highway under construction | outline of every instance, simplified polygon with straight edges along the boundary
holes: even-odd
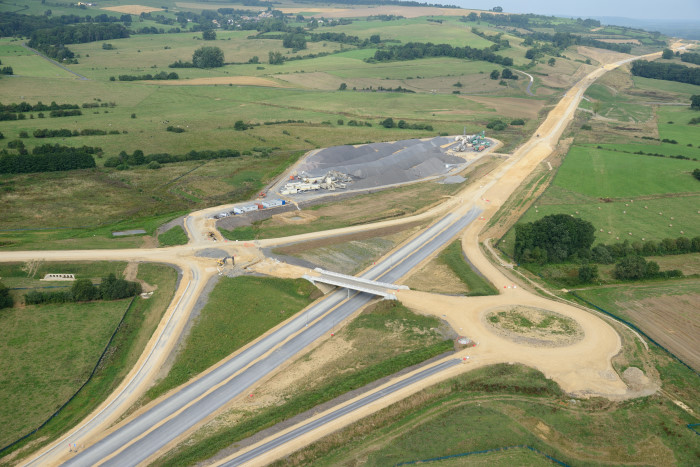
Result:
[[[568,393],[594,394],[612,398],[626,398],[627,387],[611,366],[611,359],[621,348],[620,336],[603,319],[574,306],[554,301],[521,288],[504,288],[499,296],[488,297],[461,297],[468,301],[391,287],[434,255],[456,237],[461,236],[465,254],[476,268],[498,288],[513,281],[508,272],[492,264],[480,247],[479,232],[527,176],[549,156],[571,119],[586,88],[604,73],[638,57],[601,66],[570,89],[537,130],[534,136],[487,176],[421,214],[364,225],[251,242],[218,242],[215,247],[236,258],[236,267],[259,271],[264,248],[419,221],[430,224],[359,276],[362,281],[345,284],[358,288],[369,284],[390,290],[408,306],[425,313],[434,313],[437,306],[454,329],[469,325],[478,330],[479,347],[462,350],[435,365],[420,377],[409,376],[401,386],[326,419],[335,429],[439,380],[479,366],[500,362],[520,362],[536,368],[557,382]],[[33,456],[26,465],[134,465],[150,462],[227,404],[282,367],[311,344],[325,338],[377,296],[374,292],[338,290],[329,294],[196,378],[133,414],[121,419],[152,383],[167,356],[172,353],[196,300],[208,279],[218,273],[213,260],[198,254],[213,247],[211,217],[233,208],[230,204],[191,213],[184,221],[190,242],[183,246],[157,249],[34,251],[10,251],[0,253],[1,262],[29,261],[40,258],[45,261],[112,260],[161,262],[177,265],[184,273],[172,303],[137,364],[111,396],[75,428]],[[586,333],[580,342],[565,348],[534,348],[504,341],[478,325],[479,316],[489,308],[519,302],[566,315],[580,324]],[[319,424],[259,451],[257,455],[247,454],[246,462],[257,465],[267,463],[326,434],[330,425]],[[315,276],[326,276],[326,281],[348,279],[317,271]],[[68,443],[84,446],[77,454],[66,450]],[[315,275],[309,268],[297,268],[299,277]],[[352,175],[351,167],[332,166],[340,173]],[[469,356],[475,363],[471,366],[454,364]],[[233,458],[224,461],[236,466],[238,461]],[[439,160],[446,170],[449,160]],[[374,176],[368,169],[364,181]],[[453,138],[444,144],[460,143]]]

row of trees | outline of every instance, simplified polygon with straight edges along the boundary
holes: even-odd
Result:
[[[0,112],[12,112],[17,113],[21,112],[40,111],[62,110],[71,109],[78,109],[81,107],[76,104],[58,104],[53,100],[50,105],[43,104],[40,100],[36,104],[32,105],[27,102],[4,104],[0,103]],[[87,106],[83,103],[83,107]]]
[[[687,83],[696,85],[700,85],[700,68],[693,68],[675,63],[669,63],[651,62],[644,60],[638,60],[632,63],[631,71],[635,76],[639,76],[647,78],[658,79]]]
[[[36,138],[70,137],[85,136],[92,136],[112,134],[117,135],[121,133],[117,130],[112,130],[108,131],[97,129],[83,129],[79,131],[78,130],[62,129],[37,129],[33,131],[33,136]]]
[[[18,154],[10,153],[6,150],[0,151],[0,174],[9,173],[28,173],[62,171],[90,168],[94,168],[96,164],[93,155],[101,149],[85,146],[78,148],[47,144],[42,146],[35,147],[30,155],[26,150]]]
[[[428,124],[420,123],[416,123],[412,124],[408,123],[404,120],[400,120],[396,123],[393,119],[390,117],[378,123],[385,128],[413,129],[418,130],[422,130],[433,131],[432,125]]]
[[[30,305],[50,303],[79,302],[98,300],[117,300],[138,295],[143,291],[140,283],[119,278],[112,273],[106,277],[103,277],[99,285],[94,285],[90,279],[79,279],[75,281],[69,291],[57,291],[53,292],[31,291],[24,296],[25,304]]]
[[[478,49],[467,46],[463,47],[454,47],[448,44],[440,44],[411,42],[402,45],[392,46],[387,49],[380,49],[376,51],[374,57],[366,60],[376,62],[398,60],[409,60],[432,57],[450,57],[475,60],[481,60],[499,64],[505,66],[512,66],[513,62],[512,58],[498,55],[493,52],[500,46],[495,45],[489,48],[482,49]]]
[[[210,150],[198,151],[192,150],[185,154],[176,155],[172,155],[168,153],[161,153],[146,155],[140,150],[135,150],[132,154],[128,154],[122,150],[118,156],[108,158],[105,162],[104,167],[137,166],[147,164],[155,161],[160,164],[164,164],[187,161],[198,160],[208,160],[240,157],[241,153],[237,150],[225,149],[220,150]]]
[[[676,238],[665,238],[658,242],[653,240],[639,241],[630,242],[627,240],[609,245],[603,244],[599,244],[592,248],[589,256],[592,261],[603,264],[611,264],[619,259],[630,255],[647,256],[657,256],[681,254],[700,252],[700,236],[692,238],[683,236]]]
[[[127,81],[150,80],[175,80],[179,79],[179,75],[177,73],[173,72],[168,73],[163,71],[154,75],[150,74],[138,75],[119,75],[118,78],[119,81]],[[110,77],[110,81],[115,81],[114,76]]]

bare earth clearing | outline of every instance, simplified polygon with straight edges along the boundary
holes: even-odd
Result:
[[[698,305],[700,298],[697,294],[686,294],[648,298],[621,303],[617,305],[652,337],[695,369],[700,368],[700,319],[700,313],[698,313]],[[668,313],[667,310],[674,310]]]

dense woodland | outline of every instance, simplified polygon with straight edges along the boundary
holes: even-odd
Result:
[[[693,68],[675,63],[650,62],[645,60],[638,60],[632,63],[631,71],[633,75],[648,78],[665,80],[700,85],[700,68]]]
[[[63,171],[79,169],[94,168],[96,164],[93,155],[99,152],[99,148],[85,146],[78,148],[47,144],[34,148],[30,153],[22,148],[19,153],[11,153],[6,150],[0,151],[0,174],[11,173],[23,173],[44,172]]]
[[[448,44],[440,44],[411,42],[406,44],[397,46],[392,46],[387,49],[378,49],[375,53],[374,57],[367,60],[378,62],[396,60],[411,60],[432,57],[450,57],[485,61],[499,64],[505,66],[513,66],[513,60],[509,57],[505,57],[495,54],[493,50],[498,50],[499,46],[495,45],[489,48],[483,49],[478,49],[467,46],[463,47],[454,47]]]

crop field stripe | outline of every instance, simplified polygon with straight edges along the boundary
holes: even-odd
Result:
[[[402,462],[402,463],[395,464],[396,467],[404,465],[411,465],[419,463],[433,462],[456,458],[464,457],[474,455],[491,453],[496,452],[500,452],[513,449],[527,449],[543,456],[549,460],[557,464],[565,467],[569,467],[569,465],[547,454],[542,452],[535,448],[528,445],[515,445],[513,446],[509,446],[484,450],[475,451],[426,459]]]
[[[697,376],[700,376],[700,373],[694,369],[669,350],[655,340],[634,324],[596,305],[580,296],[573,291],[569,291],[568,293],[590,306],[610,317],[630,327],[641,334],[651,342],[666,352],[672,357],[689,369]]]
[[[51,415],[35,429],[9,444],[1,448],[0,449],[0,457],[2,452],[8,449],[27,438],[35,433],[43,427],[56,416],[60,413],[62,409],[68,405],[91,380],[110,346],[115,336],[122,324],[136,297],[132,297],[121,318],[110,337],[101,354],[97,360],[89,376],[73,395],[65,402]]]

